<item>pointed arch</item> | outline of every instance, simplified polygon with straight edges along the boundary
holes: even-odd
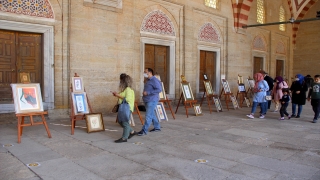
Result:
[[[49,1],[49,0],[13,0],[9,1],[3,1],[0,5],[0,11],[18,14],[21,14],[29,16],[40,17],[45,18],[54,19],[54,14],[53,9]]]
[[[248,25],[248,18],[250,11],[250,10],[253,0],[231,0],[232,4],[234,20],[234,26],[236,30],[241,29],[242,29],[242,26]]]
[[[176,34],[174,26],[171,20],[165,13],[160,10],[153,10],[146,15],[142,22],[141,26],[140,31],[145,32],[157,33],[158,34],[173,36],[176,36]]]
[[[252,46],[254,50],[265,51],[266,53],[267,49],[267,44],[264,37],[262,35],[258,35],[254,38]]]
[[[198,39],[199,41],[203,41],[213,43],[222,43],[221,37],[221,33],[220,32],[212,23],[208,22],[201,26],[201,27],[198,34]]]

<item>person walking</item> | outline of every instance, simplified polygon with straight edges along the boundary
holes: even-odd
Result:
[[[279,101],[280,101],[281,106],[280,111],[280,116],[281,114],[280,120],[284,120],[284,116],[285,114],[288,118],[289,119],[292,117],[288,114],[287,109],[288,105],[290,101],[289,89],[287,88],[283,88],[282,91],[283,95]]]
[[[261,118],[261,119],[265,117],[264,115],[267,108],[265,107],[266,105],[266,93],[269,89],[268,83],[264,80],[264,76],[260,73],[256,73],[254,76],[255,81],[256,81],[255,85],[253,89],[254,94],[253,97],[253,102],[251,112],[247,117],[251,118],[252,119],[254,118],[254,114],[259,103],[260,103],[261,109],[262,110],[259,118]]]
[[[292,113],[291,118],[295,117],[299,119],[303,108],[303,104],[304,106],[306,102],[306,92],[308,89],[308,87],[304,81],[304,76],[300,74],[298,74],[295,76],[295,80],[292,84],[290,88],[290,89],[292,93]],[[298,106],[298,111],[296,115],[296,112],[296,106]]]
[[[275,83],[276,82],[273,88],[272,95],[274,97],[275,107],[274,112],[278,112],[278,111],[280,107],[280,99],[282,98],[283,94],[283,93],[282,89],[284,88],[288,88],[288,86],[286,82],[285,82],[281,76],[277,76],[275,79]]]
[[[130,114],[129,119],[131,115],[131,114],[134,110],[134,106],[135,96],[134,92],[132,88],[132,78],[128,75],[123,73],[123,74],[120,75],[120,82],[119,86],[120,92],[121,93],[113,92],[112,93],[114,96],[119,98],[118,103],[121,104],[124,98],[129,105],[130,109]],[[127,139],[129,139],[135,135],[137,133],[130,127],[129,120],[130,119],[125,120],[120,118],[118,118],[118,123],[123,127],[123,131],[122,138],[114,141],[117,143],[127,142]],[[120,117],[122,116],[117,116]]]
[[[312,87],[309,92],[308,96],[308,100],[309,102],[311,97],[311,103],[314,113],[315,113],[314,116],[312,123],[317,123],[318,117],[319,119],[320,107],[320,75],[315,75],[314,77],[314,81],[311,86]]]
[[[152,69],[151,68],[147,68],[144,72],[144,77],[147,78],[147,79],[144,85],[143,96],[143,100],[145,104],[146,111],[145,116],[145,121],[141,131],[137,133],[140,136],[147,135],[148,129],[152,121],[154,128],[149,132],[156,132],[161,131],[160,124],[155,114],[154,110],[159,100],[159,94],[162,90],[160,81],[155,77]]]
[[[264,80],[268,83],[269,89],[266,93],[266,95],[272,95],[273,85],[274,87],[274,82],[273,78],[270,77],[266,71],[262,70],[259,72],[264,75]],[[272,100],[267,100],[267,109],[270,109],[271,103]]]

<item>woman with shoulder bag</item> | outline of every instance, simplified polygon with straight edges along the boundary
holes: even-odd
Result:
[[[274,98],[275,106],[274,112],[278,112],[278,111],[280,107],[280,99],[282,98],[283,94],[282,89],[287,88],[288,88],[288,84],[285,82],[281,76],[277,76],[275,79],[276,82],[273,88],[273,89],[272,93]]]
[[[295,80],[292,84],[290,88],[292,95],[292,113],[291,118],[297,117],[295,118],[300,118],[300,117],[302,110],[302,106],[305,105],[306,101],[306,93],[308,89],[308,87],[304,80],[304,76],[300,74],[298,74],[295,76]],[[296,115],[296,112],[296,106],[298,106],[298,111]]]
[[[114,141],[117,143],[127,142],[127,139],[129,139],[135,135],[136,135],[136,133],[130,126],[129,120],[130,120],[131,113],[133,112],[134,108],[135,95],[133,90],[131,86],[132,86],[132,79],[130,76],[123,73],[123,74],[120,75],[120,83],[119,85],[120,93],[112,92],[114,96],[118,97],[119,99],[118,104],[119,102],[118,118],[118,122],[123,128],[123,133],[122,138]],[[128,108],[124,108],[120,107],[123,105],[124,106],[129,106]],[[122,112],[122,109],[124,109],[129,112]]]

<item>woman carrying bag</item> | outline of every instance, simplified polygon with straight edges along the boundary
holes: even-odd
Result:
[[[136,134],[136,133],[130,126],[130,122],[129,124],[130,117],[134,109],[135,94],[132,88],[132,78],[128,75],[124,73],[120,75],[120,83],[119,85],[120,93],[112,92],[114,96],[118,97],[119,99],[118,104],[119,102],[118,115],[118,122],[123,128],[123,134],[121,139],[115,140],[116,143],[120,143],[125,142]]]
[[[304,81],[304,76],[300,74],[298,74],[295,76],[295,80],[292,84],[290,88],[292,95],[292,113],[291,118],[297,117],[295,118],[300,118],[301,113],[303,108],[303,104],[304,106],[306,102],[306,93],[308,89],[308,87],[306,83]],[[296,115],[296,112],[296,106],[298,106],[298,111]]]

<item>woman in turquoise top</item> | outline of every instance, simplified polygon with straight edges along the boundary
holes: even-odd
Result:
[[[264,76],[260,73],[256,73],[254,76],[255,81],[256,81],[253,91],[254,93],[253,98],[253,102],[252,107],[251,114],[250,114],[246,116],[253,119],[254,118],[254,114],[259,103],[260,103],[260,105],[262,110],[261,114],[259,118],[264,118],[264,114],[266,113],[267,107],[266,93],[269,89],[268,83],[264,80]]]
[[[123,74],[120,75],[120,86],[119,84],[120,93],[112,92],[114,96],[118,97],[119,99],[119,104],[121,104],[124,97],[128,103],[129,104],[131,113],[133,112],[134,108],[135,95],[133,90],[132,89],[132,78],[128,75],[123,73]],[[123,134],[121,139],[115,140],[116,143],[127,142],[127,139],[129,139],[137,133],[130,127],[130,125],[129,121],[124,121],[118,120],[118,122],[123,128]]]

